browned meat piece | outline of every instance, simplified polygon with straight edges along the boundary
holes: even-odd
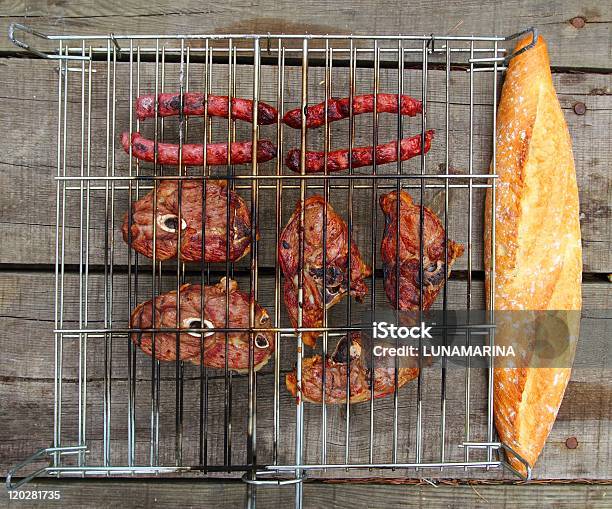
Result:
[[[240,291],[235,281],[229,280],[229,294],[226,293],[226,281],[223,277],[218,284],[213,286],[205,286],[185,284],[180,289],[180,329],[191,328],[226,328],[226,299],[229,295],[229,328],[249,328],[250,299],[248,295]],[[151,300],[140,304],[132,313],[130,320],[130,327],[143,329],[156,328],[177,328],[176,316],[177,292],[173,291],[155,297],[155,320],[153,328],[153,308]],[[232,332],[227,334],[228,340],[228,368],[237,372],[247,372],[249,365],[249,346],[250,336],[248,332]],[[203,362],[206,367],[223,369],[225,365],[225,332],[205,332],[203,343]],[[270,332],[258,332],[254,339],[253,351],[255,371],[265,366],[274,350],[274,334]],[[202,341],[200,332],[185,332],[180,334],[180,359],[197,364],[201,363],[201,345]],[[176,341],[176,332],[157,332],[155,336],[155,359],[166,361],[177,360]],[[132,333],[132,341],[140,347],[146,354],[152,355],[153,348],[151,332]],[[267,311],[256,302],[255,315],[255,328],[269,328],[270,320]],[[202,292],[204,296],[204,319],[202,323],[201,304]]]
[[[157,213],[153,215],[154,201],[154,194],[153,190],[132,205],[131,247],[145,256],[153,258],[153,220],[157,222],[156,233],[156,260],[167,260],[177,257],[178,195],[178,180],[166,180],[159,183],[157,194]],[[205,241],[205,262],[222,262],[226,260],[227,218],[227,190],[225,181],[208,181],[206,188],[205,212],[206,216]],[[184,180],[182,184],[181,201],[181,244],[180,253],[182,261],[202,261],[202,203],[203,185],[202,181]],[[251,237],[251,222],[250,213],[246,203],[237,193],[230,191],[230,225],[229,232],[230,252],[229,261],[237,261],[250,251]],[[128,217],[126,213],[122,228],[124,241],[129,243],[128,232]]]
[[[374,383],[374,398],[380,398],[395,393],[395,359],[391,357],[376,357],[374,367],[374,378],[372,382],[372,368],[370,364],[370,350],[371,346],[361,333],[353,331],[350,335],[350,348],[348,336],[344,336],[339,342],[333,354],[326,359],[325,402],[332,404],[346,403],[347,391],[347,352],[350,356],[350,399],[350,403],[356,403],[371,400],[371,384]],[[323,359],[319,354],[302,360],[302,396],[305,401],[316,403],[322,403],[323,397]],[[398,388],[417,377],[419,370],[416,366],[417,361],[402,356],[399,360],[398,377]],[[286,376],[286,386],[293,395],[297,396],[297,375],[295,370]]]
[[[380,205],[385,215],[385,228],[381,248],[384,273],[384,288],[389,301],[400,310],[419,310],[420,207],[413,202],[409,194],[403,191],[400,195],[400,250],[399,254],[400,274],[400,295],[399,304],[396,303],[396,257],[397,211],[396,191],[380,197]],[[422,310],[427,310],[431,307],[444,283],[445,250],[444,246],[445,232],[440,220],[428,207],[424,207],[423,255],[424,253],[423,265],[424,277]],[[464,250],[464,246],[449,239],[448,254],[449,272],[456,259],[462,255]]]
[[[329,203],[327,207],[326,249],[326,267],[323,269],[323,234],[324,200],[321,196],[312,196],[305,200],[304,245],[303,266],[304,270],[303,287],[303,327],[321,327],[323,323],[323,304],[329,309],[349,293],[348,284],[349,232],[346,224]],[[278,247],[280,264],[285,278],[284,289],[284,301],[294,328],[298,322],[298,291],[300,202],[281,234]],[[362,301],[368,290],[364,280],[371,274],[371,268],[363,261],[356,245],[351,242],[351,261],[350,292],[358,301]],[[302,339],[308,345],[313,347],[320,332],[305,332]]]

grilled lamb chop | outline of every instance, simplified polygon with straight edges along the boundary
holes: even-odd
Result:
[[[371,384],[374,383],[374,398],[380,398],[395,393],[395,359],[391,357],[376,357],[374,368],[374,378],[372,382],[372,367],[370,363],[371,344],[367,337],[358,332],[353,332],[349,336],[345,336],[339,341],[333,354],[326,359],[325,403],[338,404],[346,403],[347,393],[347,368],[350,364],[350,403],[356,403],[371,400]],[[305,401],[316,403],[321,403],[323,399],[323,359],[319,354],[302,360],[302,396]],[[398,388],[418,376],[418,368],[414,360],[402,356],[399,360],[398,375]],[[295,370],[286,376],[286,386],[294,397],[297,393],[297,375]],[[350,361],[347,366],[347,355],[350,355]]]
[[[419,310],[419,300],[420,206],[415,204],[409,194],[403,191],[400,194],[400,250],[399,254],[400,294],[399,304],[396,300],[396,246],[397,224],[397,192],[392,192],[380,197],[380,205],[385,215],[385,228],[381,247],[384,276],[384,286],[387,297],[396,308],[402,310]],[[423,296],[422,309],[427,310],[432,306],[444,282],[445,264],[445,231],[439,218],[428,207],[423,207],[424,211],[423,242],[424,240],[423,259]],[[464,246],[449,239],[448,244],[448,274],[455,260],[464,253]]]
[[[229,294],[226,294],[226,279],[222,278],[218,284],[213,286],[205,286],[186,284],[180,288],[180,329],[191,328],[226,328],[226,299],[229,295],[229,328],[249,328],[250,299],[248,295],[240,291],[236,282],[229,279]],[[203,363],[206,367],[225,369],[225,332],[205,332],[202,343],[201,332],[182,332],[180,336],[179,354],[181,360],[199,364],[201,360],[201,347],[203,351]],[[173,291],[155,297],[155,321],[153,325],[153,308],[151,300],[140,304],[131,314],[130,327],[143,329],[156,328],[177,328],[176,318],[177,292]],[[228,350],[228,368],[241,374],[249,371],[249,346],[250,336],[248,332],[232,332],[227,334]],[[255,371],[265,366],[274,350],[274,334],[270,332],[260,332],[255,335],[253,350]],[[155,356],[157,360],[172,361],[177,359],[176,343],[177,335],[173,332],[157,332],[155,336]],[[131,340],[148,355],[152,355],[153,348],[151,332],[132,333]],[[256,302],[255,307],[255,328],[268,328],[270,320],[267,311]],[[202,293],[204,297],[204,319],[202,322],[201,305]]]
[[[364,262],[356,245],[351,242],[351,260],[350,291],[348,287],[348,258],[349,232],[346,224],[329,203],[327,207],[326,252],[326,268],[323,267],[323,231],[324,199],[319,196],[312,196],[305,200],[304,243],[303,266],[304,270],[303,287],[303,327],[321,327],[323,323],[323,304],[329,309],[341,300],[349,293],[359,301],[363,300],[368,290],[364,280],[371,274],[371,269]],[[295,328],[298,322],[298,295],[300,202],[281,234],[278,248],[280,264],[285,278],[284,289],[284,300],[292,323]],[[320,332],[305,332],[302,339],[308,345],[313,347]]]
[[[145,256],[153,258],[153,221],[157,221],[156,234],[156,259],[162,261],[177,257],[178,227],[178,180],[164,180],[159,183],[157,193],[157,213],[153,214],[154,202],[154,190],[132,204],[131,247]],[[204,205],[206,218],[205,241],[205,262],[226,262],[227,216],[227,182],[208,180],[206,186],[206,200]],[[182,184],[181,201],[181,242],[180,253],[182,261],[202,261],[202,206],[203,185],[202,181],[184,180]],[[251,237],[251,217],[246,203],[236,192],[230,191],[229,261],[237,261],[250,251]],[[122,227],[124,241],[129,244],[128,229],[128,217],[127,212]]]

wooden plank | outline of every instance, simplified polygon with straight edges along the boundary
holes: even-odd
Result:
[[[262,5],[231,5],[229,10],[202,12],[199,5],[166,6],[162,3],[147,6],[153,13],[107,3],[97,14],[74,5],[43,6],[27,0],[0,7],[0,17],[34,15],[36,28],[74,32],[76,26],[84,33],[115,31],[125,24],[125,31],[139,32],[236,31],[268,31],[272,25],[278,31],[331,33],[347,19],[346,26],[356,33],[367,31],[404,31],[406,13],[389,16],[390,9],[380,9],[375,16],[370,5],[348,12],[335,10],[338,24],[330,30],[325,5],[300,6],[300,13],[296,16],[294,6],[277,4],[268,18],[261,17]],[[595,75],[590,74],[573,81],[576,75],[560,74],[555,76],[556,81],[567,79],[567,89],[558,90],[562,104],[571,117],[573,104],[578,101],[587,103],[587,115],[569,121],[571,130],[584,135],[584,142],[575,146],[581,190],[585,272],[610,272],[610,205],[608,173],[610,146],[598,133],[607,132],[610,123],[609,78],[598,76],[599,83],[594,87]],[[504,11],[518,12],[517,19],[507,16],[498,16],[495,9],[483,13],[481,7],[445,5],[421,19],[421,8],[410,14],[410,26],[416,31],[430,32],[429,21],[435,20],[438,28],[456,15],[461,24],[456,33],[480,32],[487,23],[499,34],[503,30],[516,31],[526,20],[533,19],[540,23],[543,15],[547,17],[545,34],[549,40],[553,65],[572,67],[579,61],[581,67],[611,68],[610,46],[600,42],[606,40],[610,21],[602,18],[601,5],[577,6],[569,3],[555,7],[555,12],[536,13],[537,8],[519,3],[515,7],[505,2]],[[307,483],[305,490],[306,507],[337,506],[366,507],[379,498],[392,507],[446,505],[459,503],[469,508],[498,503],[508,506],[545,505],[593,507],[606,507],[607,487],[578,485],[528,486],[482,486],[433,487],[330,487]],[[539,463],[536,475],[554,477],[559,471],[579,476],[611,475],[607,459],[610,454],[610,379],[606,372],[592,370],[588,372],[575,372],[548,446]],[[13,245],[5,244],[0,250],[0,263],[30,263],[47,264],[52,261],[54,246],[54,185],[49,178],[53,171],[48,152],[48,138],[54,127],[54,119],[46,114],[46,121],[33,121],[31,132],[41,134],[42,155],[32,165],[32,159],[20,158],[16,168],[13,159],[0,164],[0,171],[9,170],[5,189],[14,189],[22,173],[28,173],[27,187],[38,192],[24,192],[16,199],[2,205],[2,232],[17,242]],[[153,503],[191,505],[201,505],[203,500],[215,500],[215,506],[236,507],[244,502],[245,487],[237,484],[171,483],[129,483],[112,481],[99,483],[61,483],[63,494],[70,492],[73,498],[63,497],[62,506],[90,507],[125,505],[127,500],[147,501],[146,506]],[[52,407],[47,408],[53,384],[44,378],[5,375],[1,373],[0,398],[3,407],[14,406],[18,415],[32,415],[31,420],[12,422],[2,440],[7,445],[0,457],[15,458],[9,465],[32,451],[32,426],[47,444],[51,435],[47,422]],[[40,361],[28,357],[32,352],[49,351],[51,337],[41,333],[39,325],[50,326],[49,322],[37,323],[31,318],[44,309],[47,318],[47,307],[39,302],[32,308],[1,316],[2,328],[14,336],[27,338],[22,352],[9,350],[13,361],[10,368],[36,365],[44,368],[44,354]],[[68,262],[74,263],[78,238],[78,219],[75,214],[76,193],[70,191],[72,204],[68,209]],[[261,506],[280,506],[292,497],[293,489],[286,488],[275,490],[258,490],[258,501]],[[170,429],[173,424],[173,387],[169,385],[164,389],[162,426]],[[606,285],[584,285],[598,295],[592,299],[599,305],[609,307],[609,293]],[[94,369],[91,384],[93,413],[101,408],[100,396],[102,388]],[[103,232],[98,221],[92,228],[94,255],[99,257]],[[263,419],[264,429],[259,435],[262,452],[270,453],[269,420]],[[113,397],[115,408],[125,406],[125,386],[118,380]],[[9,154],[23,145],[22,130],[16,130],[15,136],[5,141]],[[341,413],[332,417],[331,425],[336,428],[332,441],[340,443],[343,437]],[[271,242],[263,243],[261,266],[270,266],[274,260]],[[162,458],[172,463],[173,437],[168,435],[162,442]],[[320,426],[315,415],[306,432],[308,443],[315,443]],[[74,292],[76,288],[74,276],[68,275],[68,296],[70,312],[75,309]],[[564,447],[565,439],[568,435],[578,437],[579,448],[570,452]],[[125,421],[116,412],[112,428],[125,436]],[[576,15],[585,16],[586,28],[576,29],[567,21]],[[238,388],[241,382],[237,380],[236,413],[243,414],[245,402]],[[123,441],[113,441],[113,452],[123,458],[126,450]],[[23,291],[22,300],[26,300],[27,289],[37,291],[40,287],[35,283],[24,285],[23,279],[18,282]],[[264,393],[270,390],[270,373],[262,373],[260,387]],[[480,268],[481,246],[476,238],[474,243],[475,269]],[[89,426],[94,436],[101,436],[100,420],[93,417]],[[368,232],[361,232],[358,225],[355,235],[360,246],[367,245]],[[232,13],[238,8],[251,19],[235,23]],[[79,165],[72,162],[75,152],[70,140],[68,171],[72,172]],[[262,227],[264,240],[273,238],[274,228],[266,225],[265,218]],[[68,410],[74,411],[75,392],[67,388]],[[485,151],[476,158],[477,165],[486,167],[488,158]],[[211,451],[219,453],[219,435],[213,434]],[[411,415],[415,408],[410,403],[400,405],[400,411]],[[92,446],[93,455],[100,455],[100,440],[93,438]],[[365,439],[364,430],[357,423],[355,436],[357,441]],[[451,230],[465,237],[462,227],[451,220]],[[6,40],[0,40],[0,51],[15,50]],[[240,438],[244,431],[244,421],[235,424],[235,431]],[[239,455],[244,452],[244,443],[238,438],[235,453]],[[357,224],[367,224],[367,214],[357,214]],[[148,449],[146,441],[136,444],[139,454]],[[474,225],[479,237],[482,226],[478,214]],[[67,347],[66,358],[74,361],[75,350]],[[476,133],[476,145],[486,143],[486,137]],[[191,421],[186,427],[186,436],[195,436]],[[451,284],[459,291],[464,292],[464,283],[457,281]],[[2,100],[11,108],[16,103],[13,97]],[[341,457],[342,452],[339,447],[331,455],[334,460]],[[587,178],[580,176],[581,166],[590,170]],[[75,364],[68,361],[66,373],[74,372]],[[187,447],[186,456],[194,458],[194,447]],[[48,301],[51,294],[48,290],[38,295]],[[478,282],[475,291],[480,300],[483,292]],[[487,114],[476,112],[476,120],[488,118]],[[212,392],[219,393],[221,388],[212,381]],[[34,416],[30,411],[42,405],[43,410]],[[14,425],[19,430],[31,431],[20,435],[12,431]],[[115,260],[122,264],[125,254],[123,250]],[[403,435],[410,445],[414,440],[412,434]],[[455,208],[464,214],[465,208],[460,201]],[[124,289],[116,296],[125,303]],[[386,402],[382,402],[381,412],[389,411]],[[590,291],[585,291],[585,303],[590,301]],[[362,451],[351,448],[351,458]],[[46,87],[41,96],[46,96],[53,87]],[[288,21],[285,12],[292,12],[294,18]],[[189,409],[187,418],[193,420],[195,414]],[[5,506],[6,496],[0,497],[0,506]],[[556,434],[561,422],[563,432],[560,437]],[[301,24],[302,11],[309,22]],[[283,417],[283,427],[293,428]],[[465,167],[465,158],[458,157],[458,162]],[[591,146],[592,140],[598,140],[594,152]],[[377,449],[385,447],[384,441],[377,443]],[[11,213],[17,218],[14,222],[8,219]],[[90,354],[99,354],[94,345]],[[457,114],[465,119],[465,109]],[[36,239],[35,250],[32,249],[32,239]],[[457,268],[465,268],[463,259]],[[41,174],[46,181],[47,188],[41,181]],[[221,415],[213,413],[213,418],[220,419]],[[457,131],[465,136],[465,128]],[[137,393],[146,392],[146,386]],[[49,483],[39,483],[44,488]],[[358,409],[353,416],[360,416]],[[472,12],[476,7],[478,16]]]
[[[0,85],[12,90],[11,95],[0,99],[0,107],[20,113],[20,123],[29,131],[28,142],[24,143],[22,129],[9,129],[1,141],[4,156],[0,158],[0,183],[8,194],[0,205],[2,216],[0,232],[13,242],[0,247],[0,263],[50,264],[55,256],[55,219],[56,185],[52,178],[55,173],[57,113],[57,76],[52,63],[10,59],[4,61],[7,71],[0,76]],[[612,85],[610,74],[561,74],[553,76],[572,133],[582,207],[581,217],[584,251],[584,272],[612,272],[610,217],[610,140],[603,135],[612,123],[609,91]],[[467,147],[469,120],[468,74],[453,71],[451,85],[451,137],[450,160],[453,171],[467,172],[469,160]],[[486,172],[489,164],[492,108],[491,77],[481,72],[475,80],[474,137],[474,172]],[[106,171],[106,67],[104,62],[94,64],[92,116],[92,175],[104,175]],[[82,155],[80,131],[81,127],[80,75],[69,72],[69,95],[66,171],[69,176],[80,176]],[[428,172],[439,173],[444,159],[444,72],[430,71],[430,125],[438,130],[438,137],[428,158]],[[91,191],[90,264],[102,264],[104,259],[105,190],[102,182],[93,182]],[[273,266],[275,256],[274,189],[262,189],[260,201],[260,267]],[[79,263],[80,192],[77,182],[72,182],[78,187],[67,191],[65,223],[66,237],[65,263]],[[354,193],[354,202],[368,205],[354,207],[354,237],[365,257],[369,258],[370,227],[372,223],[371,190],[358,188]],[[462,242],[467,242],[467,189],[455,189],[451,191],[450,237]],[[124,264],[128,253],[118,230],[128,203],[126,181],[115,183],[115,264]],[[128,65],[117,64],[117,132],[129,126]],[[482,189],[474,191],[473,228],[473,269],[482,270]],[[286,109],[298,106],[299,68],[287,67]],[[276,70],[262,65],[262,99],[275,102]],[[357,145],[371,143],[371,117],[357,117]],[[322,68],[311,68],[311,97],[314,102],[322,98]],[[379,139],[383,141],[397,137],[393,117],[382,115]],[[332,139],[333,147],[346,146],[348,137],[346,122],[334,124]],[[418,96],[421,80],[419,71],[406,70],[405,90]],[[251,71],[239,65],[239,95],[250,96]],[[128,175],[128,160],[115,139],[116,175]],[[141,68],[141,91],[152,89],[154,65],[142,63]],[[282,216],[286,222],[297,198],[297,190],[285,189]],[[348,70],[342,67],[334,72],[334,90],[339,96],[345,88]],[[346,218],[346,190],[334,190],[330,200]],[[369,91],[372,81],[370,69],[359,69],[358,74],[358,91]],[[381,73],[381,90],[395,90],[396,73],[384,69]],[[191,64],[190,71],[192,90],[202,85],[203,65]],[[215,90],[221,92],[226,85],[227,66],[218,65],[215,76]],[[189,140],[201,140],[201,119],[193,119],[189,125]],[[168,64],[166,71],[167,88],[176,88],[177,64]],[[297,132],[285,128],[284,150],[297,143]],[[310,133],[309,146],[322,146],[321,129]],[[436,191],[426,191],[424,203],[442,203]],[[575,115],[572,105],[582,101],[587,107],[586,115]],[[275,126],[263,127],[261,136],[276,139]],[[215,122],[215,136],[224,137],[225,122]],[[405,133],[419,131],[418,121],[406,122]],[[405,173],[418,172],[418,161],[405,163]],[[238,124],[238,137],[249,137],[248,126]],[[260,167],[263,173],[276,172],[272,161]],[[172,137],[176,120],[168,120],[166,132]],[[456,265],[456,269],[466,269],[468,260],[465,255]],[[151,134],[152,125],[150,121],[142,126],[143,132]],[[395,165],[380,168],[381,172],[395,172]],[[382,215],[379,210],[377,229],[382,232]],[[36,249],[32,250],[32,239],[36,239]],[[240,266],[249,267],[245,259]],[[251,194],[243,189],[243,197]]]
[[[10,331],[9,337],[16,333],[24,340],[8,342],[4,351],[9,361],[2,366],[3,375],[39,379],[49,378],[48,360],[53,351],[54,275],[46,273],[11,273],[3,272],[1,277],[3,292],[3,302],[7,303],[0,314],[4,330]],[[605,283],[583,284],[583,318],[602,316],[598,311],[610,309],[612,305],[612,285]],[[78,328],[79,308],[79,274],[70,273],[65,276],[64,291],[64,329]],[[89,327],[103,327],[104,305],[104,279],[102,274],[91,274],[89,282],[89,294],[86,303],[89,310]],[[117,275],[114,282],[113,315],[115,328],[126,327],[130,306],[127,300],[127,275]],[[450,279],[449,284],[449,309],[465,309],[466,291],[466,281]],[[259,278],[259,301],[274,317],[274,281],[270,276]],[[341,325],[346,323],[345,300],[330,311],[329,323]],[[474,308],[484,308],[483,283],[474,280],[472,290]],[[139,301],[150,299],[150,276],[143,276],[139,285]],[[362,305],[353,301],[352,305],[355,320],[371,308],[368,300]],[[387,306],[387,299],[378,281],[376,300],[381,309]],[[124,374],[127,367],[121,357],[114,366]],[[289,322],[281,302],[281,324],[286,327]],[[174,288],[172,275],[165,282],[163,289],[170,290]],[[76,364],[67,362],[64,367],[74,376]],[[248,277],[237,278],[242,288],[248,288]],[[198,281],[199,277],[189,276],[188,281]],[[439,309],[442,302],[438,300],[433,309]]]
[[[388,3],[376,3],[360,0],[340,9],[326,1],[320,0],[296,7],[292,2],[285,0],[273,3],[231,1],[218,8],[209,6],[205,9],[195,0],[189,0],[178,5],[168,0],[157,0],[146,4],[136,3],[129,6],[117,1],[107,2],[102,5],[49,4],[28,0],[17,0],[3,5],[0,11],[3,33],[10,21],[26,22],[41,31],[53,34],[106,34],[110,32],[119,34],[234,33],[387,34],[407,33],[414,34],[454,34],[458,35],[491,34],[509,35],[532,25],[537,26],[548,41],[553,65],[568,67],[612,68],[612,55],[607,41],[610,33],[610,22],[603,4],[588,0],[577,3],[567,0],[556,3],[554,11],[544,6],[515,0],[494,3],[484,10],[481,5],[459,2],[446,2],[436,6],[416,4],[407,9]],[[4,37],[0,43],[0,51],[15,51],[9,40]],[[579,16],[586,22],[582,28],[576,28],[570,21]],[[36,40],[37,47],[53,48]]]
[[[610,478],[612,471],[608,460],[610,452],[610,379],[606,372],[591,373],[588,380],[572,380],[568,387],[561,411],[534,471],[534,479]],[[2,416],[0,455],[3,470],[10,468],[39,448],[52,445],[53,384],[48,381],[17,381],[3,383],[0,389],[0,402],[12,411]],[[223,384],[221,380],[209,380],[208,465],[223,466]],[[463,440],[464,410],[462,388],[463,376],[449,376],[453,394],[446,399],[452,414],[447,415],[446,460],[462,462],[463,452],[457,445]],[[126,465],[127,457],[126,382],[113,381],[111,460],[113,465]],[[160,409],[160,463],[169,466],[175,465],[175,438],[174,385],[165,378],[162,382]],[[236,377],[233,383],[232,414],[232,462],[244,465],[246,454],[247,385],[245,379]],[[102,382],[88,381],[87,441],[89,465],[100,465],[102,460]],[[258,458],[263,465],[272,463],[271,376],[260,375],[258,379]],[[186,385],[182,452],[185,465],[198,465],[198,387],[194,382]],[[411,385],[402,390],[399,400],[399,461],[414,461],[415,386]],[[149,461],[150,382],[137,383],[136,436],[135,457],[138,465],[147,465]],[[391,462],[392,438],[391,427],[393,411],[392,398],[387,398],[376,402],[374,461]],[[351,409],[351,444],[349,450],[349,462],[354,463],[368,462],[369,405],[354,405]],[[424,387],[435,388],[437,393],[429,393],[424,405],[426,447],[423,459],[436,462],[439,452],[439,422],[432,407],[439,405],[439,383],[429,379]],[[293,404],[285,390],[281,389],[279,460],[285,464],[292,464],[295,421]],[[328,464],[344,464],[344,408],[329,406],[328,411]],[[321,433],[320,407],[306,405],[304,441],[306,448],[305,462],[315,464],[320,463]],[[64,383],[63,444],[77,444],[76,393],[75,384]],[[444,472],[434,469],[425,469],[420,473],[428,478],[451,477],[498,479],[512,479],[512,475],[502,470],[486,471],[475,469],[466,474],[462,469],[447,468]],[[481,396],[471,398],[471,415],[473,440],[486,440],[483,400]],[[413,469],[371,470],[351,470],[350,476],[355,478],[380,477],[412,477],[418,475]],[[343,469],[310,472],[312,478],[347,477]],[[567,449],[566,442],[569,437],[577,437],[578,449]],[[473,391],[486,380],[480,376],[473,376]],[[213,477],[235,477],[235,474],[211,473]],[[484,459],[484,455],[472,454],[472,458]]]
[[[0,416],[0,461],[2,468],[8,467],[29,454],[34,447],[47,445],[52,440],[53,390],[53,338],[51,330],[53,276],[45,273],[4,273],[2,280],[6,301],[11,303],[10,311],[3,313],[0,323],[7,338],[20,338],[4,344],[4,362],[0,368],[0,403],[15,409]],[[610,372],[600,367],[575,369],[560,413],[536,472],[538,478],[611,477],[609,465],[612,397]],[[93,463],[99,460],[102,443],[103,373],[104,346],[103,339],[94,337],[88,339],[88,377],[87,434]],[[125,461],[127,429],[126,336],[116,335],[113,342],[112,419],[112,439],[113,461]],[[448,371],[447,416],[446,427],[447,458],[462,459],[462,452],[456,445],[462,440],[465,414],[464,395],[464,369],[453,369]],[[77,426],[78,340],[66,338],[64,342],[63,443],[75,443]],[[146,463],[149,451],[150,387],[151,365],[147,357],[138,352],[136,368],[136,449],[137,461]],[[432,368],[424,374],[424,457],[435,460],[440,442],[439,423],[440,371]],[[184,462],[197,462],[199,419],[199,370],[193,366],[185,366]],[[260,461],[269,462],[272,457],[272,396],[274,385],[273,362],[258,374],[258,448]],[[175,411],[174,363],[162,366],[160,458],[166,464],[173,464]],[[223,400],[224,378],[211,370],[209,382],[209,444],[210,462],[218,462],[223,450]],[[416,384],[408,384],[399,396],[400,457],[409,462],[414,450]],[[244,460],[247,405],[247,389],[245,376],[235,376],[233,383],[233,461]],[[351,410],[350,461],[367,461],[369,438],[369,405],[356,405]],[[375,402],[375,452],[380,461],[389,461],[393,399],[387,398]],[[486,378],[483,370],[472,370],[471,407],[472,439],[482,439],[486,436],[485,403]],[[280,461],[292,462],[295,413],[293,401],[282,385],[280,391]],[[328,461],[337,463],[344,460],[345,407],[329,407],[328,412]],[[320,407],[306,404],[306,461],[320,461],[321,429]],[[611,294],[610,284],[585,284],[585,308],[596,317],[596,308],[609,309]],[[78,275],[67,274],[65,280],[65,326],[73,326],[78,314]],[[99,310],[103,293],[100,275],[90,275],[92,322]],[[116,280],[116,319],[118,326],[126,322],[126,286]],[[280,368],[281,376],[293,367],[295,356],[290,339],[281,344]],[[270,277],[260,281],[260,299],[267,304],[271,296]],[[452,297],[465,291],[465,282],[453,281],[449,290]],[[579,448],[571,450],[564,445],[570,436],[577,437]],[[482,300],[482,284],[474,283],[474,301]],[[490,474],[474,472],[474,476],[499,477],[500,471]],[[383,475],[413,475],[412,471],[398,472]],[[344,475],[343,472],[329,471],[326,476]],[[354,475],[375,475],[366,471]]]
[[[545,507],[552,506],[564,509],[575,507],[590,509],[609,507],[610,486],[603,484],[530,484],[472,485],[449,482],[432,486],[422,481],[417,485],[365,485],[305,483],[303,500],[305,508],[333,507],[340,509],[365,508],[382,505],[390,509],[431,507],[440,508],[459,506],[468,509],[474,509],[499,505],[509,509],[525,507]],[[61,501],[45,502],[45,506],[52,507],[82,508],[143,507],[158,505],[165,507],[200,507],[214,500],[214,507],[221,509],[244,506],[247,486],[237,482],[204,482],[196,480],[176,480],[160,482],[156,480],[121,481],[117,480],[38,480],[26,486],[25,490],[60,490]],[[256,493],[258,507],[288,507],[294,496],[294,488],[289,486],[258,488]],[[13,507],[8,502],[8,494],[4,490],[0,496],[0,507]],[[34,503],[19,501],[19,507],[35,507]]]

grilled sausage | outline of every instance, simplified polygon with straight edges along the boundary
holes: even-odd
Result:
[[[330,98],[328,102],[327,121],[332,122],[347,118],[350,114],[350,107],[349,98]],[[314,105],[306,108],[306,128],[317,128],[325,124],[325,102]],[[374,94],[353,96],[353,115],[374,112]],[[397,94],[379,93],[377,97],[377,113],[397,113]],[[401,95],[401,115],[415,116],[423,111],[421,102],[407,95]],[[283,119],[284,123],[293,128],[301,129],[301,109],[297,108],[286,113]]]
[[[332,173],[349,169],[349,150],[343,149],[334,151],[328,153],[327,162],[327,171]],[[421,134],[407,138],[402,139],[400,145],[402,162],[421,154]],[[376,163],[380,165],[397,161],[397,141],[387,143],[376,146]],[[360,147],[352,149],[352,168],[371,166],[374,160],[373,147]],[[325,153],[317,151],[306,151],[306,173],[323,173],[325,169]],[[295,172],[300,174],[300,149],[295,148],[288,151],[285,162],[288,168]],[[427,130],[425,138],[425,152],[429,151],[434,134],[434,130]]]
[[[158,95],[158,117],[164,117],[178,115],[180,106],[180,95],[176,93],[164,93]],[[204,94],[196,92],[183,93],[183,114],[191,116],[203,116],[205,112]],[[232,98],[231,118],[249,122],[253,122],[253,101],[249,99]],[[228,96],[221,96],[208,94],[208,116],[228,118],[228,110],[229,100]],[[155,98],[153,94],[139,96],[136,100],[135,108],[137,117],[141,120],[155,117]],[[260,101],[258,105],[258,125],[268,125],[276,123],[277,117],[277,110],[272,106]]]
[[[155,145],[154,141],[143,137],[137,131],[131,134],[132,155],[141,160],[154,163]],[[233,142],[231,146],[231,159],[229,164],[247,164],[252,162],[252,142]],[[183,144],[182,149],[182,164],[186,166],[203,166],[203,144]],[[165,165],[178,165],[178,159],[179,145],[159,142],[157,146],[157,163]],[[228,164],[227,149],[227,143],[212,143],[207,145],[207,165],[211,166]],[[276,155],[276,147],[268,140],[259,140],[257,147],[257,161],[261,163],[273,159]],[[127,131],[121,134],[121,142],[125,151],[129,154],[130,140],[130,135]]]

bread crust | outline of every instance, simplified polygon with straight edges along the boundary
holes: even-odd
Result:
[[[496,240],[493,308],[501,310],[581,310],[581,273],[582,263],[578,192],[570,136],[552,81],[546,44],[540,36],[536,45],[510,61],[503,87],[497,118],[496,148],[495,223]],[[553,425],[571,374],[571,368],[497,367],[494,371],[494,417],[500,440],[517,452],[533,467]],[[485,259],[487,304],[490,309],[491,259],[492,194],[488,189],[485,207]],[[501,323],[496,331],[496,342],[529,341],[523,334],[535,334],[534,327],[512,327]],[[560,318],[565,322],[571,339],[577,339],[579,332],[579,313],[560,313]],[[511,453],[508,458],[511,465],[524,475],[527,470]],[[531,41],[531,36],[518,42],[517,50]]]

